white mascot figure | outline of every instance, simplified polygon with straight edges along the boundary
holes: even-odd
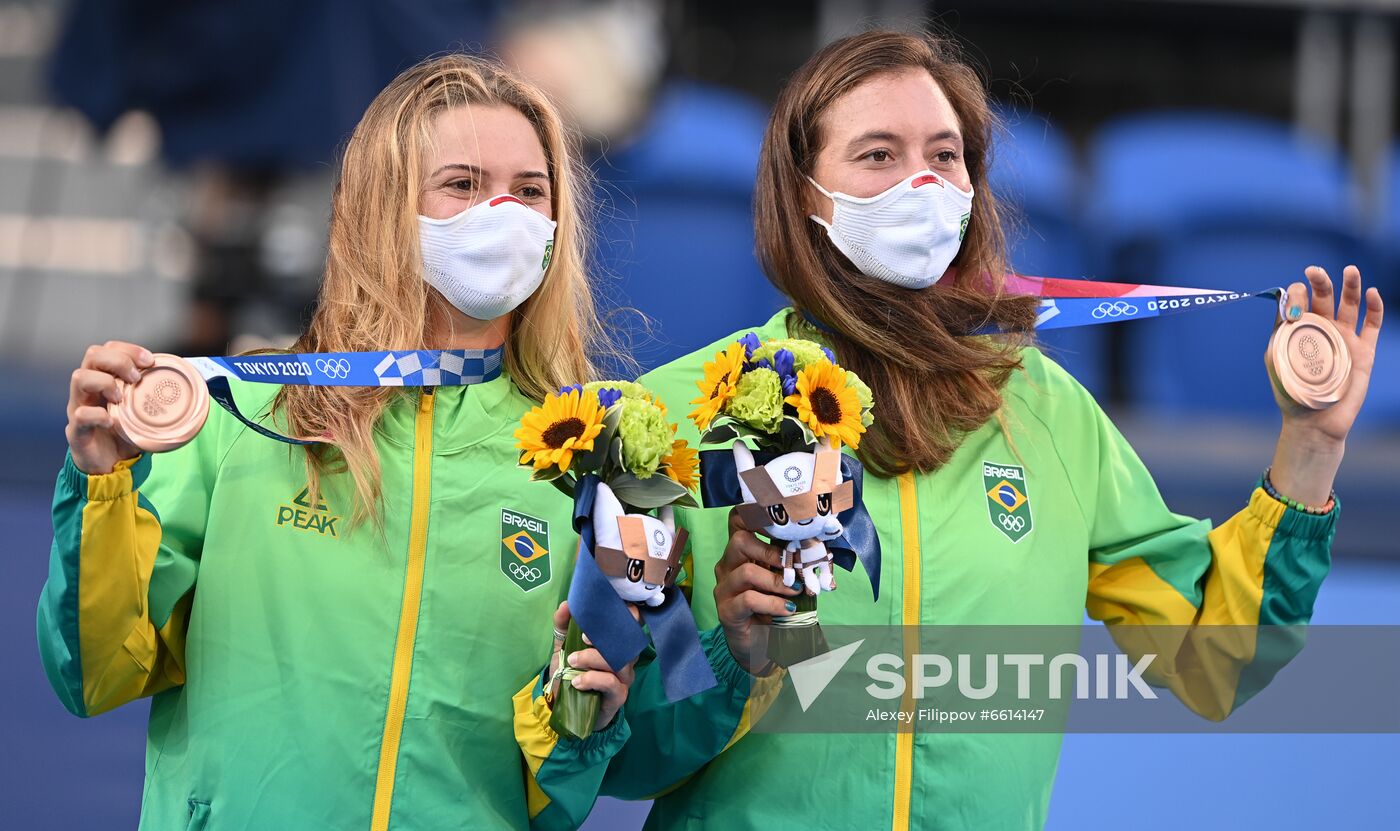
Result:
[[[799,574],[807,591],[813,595],[834,589],[833,557],[824,544],[844,533],[838,514],[853,505],[853,484],[841,481],[839,452],[823,437],[812,452],[793,452],[781,455],[761,466],[756,466],[752,451],[741,441],[735,441],[732,448],[744,503],[739,506],[740,518],[746,528],[786,544],[782,561],[784,583],[792,585]]]
[[[595,538],[594,557],[600,569],[623,600],[652,607],[659,606],[664,600],[664,590],[675,582],[680,558],[685,546],[686,532],[676,530],[672,506],[659,508],[659,518],[644,514],[629,514],[607,484],[599,482],[591,515]]]

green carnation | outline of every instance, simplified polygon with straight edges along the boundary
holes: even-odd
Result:
[[[820,345],[812,341],[802,339],[787,338],[770,340],[754,352],[750,359],[756,363],[763,359],[772,360],[778,350],[787,349],[793,354],[795,362],[795,369],[799,372],[811,364],[817,363],[827,358]]]
[[[783,399],[780,376],[775,372],[764,368],[754,368],[743,374],[738,383],[735,396],[725,405],[725,413],[755,429],[768,433],[776,433],[783,417]]]
[[[659,467],[664,456],[670,452],[672,445],[672,435],[671,430],[659,408],[643,399],[628,397],[624,391],[624,398],[619,402],[622,408],[618,426],[618,434],[621,438],[623,467],[640,479],[649,478]]]
[[[870,389],[854,372],[847,370],[846,375],[849,386],[856,391],[861,411],[862,426],[869,428],[874,422],[872,413],[873,405],[873,396]]]
[[[617,389],[625,399],[647,400],[651,397],[649,391],[642,385],[634,382],[617,380],[618,381],[598,381],[590,382],[584,385],[585,392],[596,392],[602,389]]]

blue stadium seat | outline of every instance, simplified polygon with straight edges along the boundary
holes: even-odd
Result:
[[[1344,264],[1355,263],[1366,273],[1373,256],[1363,237],[1343,158],[1332,148],[1296,135],[1285,124],[1229,114],[1164,113],[1123,117],[1100,130],[1090,154],[1095,187],[1087,217],[1098,244],[1096,253],[1120,281],[1253,291],[1302,279],[1304,267],[1318,263],[1339,279]],[[1261,359],[1275,318],[1274,306],[1259,300],[1129,326],[1133,400],[1160,411],[1263,414],[1275,406]]]
[[[739,328],[764,321],[784,302],[760,270],[753,256],[752,191],[766,117],[762,107],[739,95],[699,85],[676,83],[664,90],[641,137],[622,150],[608,153],[594,165],[601,203],[595,254],[604,294],[617,306],[638,308],[654,324],[649,333],[638,326],[634,316],[615,316],[644,370],[685,354]]]
[[[1384,208],[1379,225],[1379,244],[1385,259],[1384,266],[1385,270],[1383,291],[1387,300],[1393,296],[1400,298],[1400,143],[1396,143],[1390,156],[1387,180],[1384,184],[1383,204]]]
[[[1027,275],[1073,278],[1088,276],[1089,264],[1085,241],[1080,229],[1081,189],[1074,153],[1067,136],[1043,117],[1027,113],[1002,113],[1007,131],[998,140],[990,173],[992,189],[1009,209],[1006,227],[1013,271]],[[1102,328],[1055,330],[1040,335],[1041,347],[1097,396],[1103,395],[1106,385],[1105,337]]]

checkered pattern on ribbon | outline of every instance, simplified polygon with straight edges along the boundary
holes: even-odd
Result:
[[[375,373],[383,386],[445,386],[474,384],[491,380],[500,375],[503,353],[503,348],[486,350],[415,350],[387,353],[375,368]]]

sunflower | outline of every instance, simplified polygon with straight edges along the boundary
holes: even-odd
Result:
[[[743,372],[746,355],[743,343],[734,342],[724,351],[716,354],[715,360],[704,364],[704,378],[696,383],[701,395],[689,403],[699,405],[689,416],[701,431],[706,430],[710,423],[723,407],[735,394],[738,381]]]
[[[795,393],[786,397],[785,402],[795,408],[799,419],[808,425],[816,437],[829,436],[834,446],[839,447],[843,442],[855,450],[866,427],[862,426],[860,402],[857,392],[849,382],[845,371],[825,359],[807,366],[798,375]]]
[[[594,440],[603,429],[604,410],[600,407],[597,395],[592,393],[585,394],[580,389],[569,389],[560,394],[549,394],[542,405],[534,407],[522,418],[521,425],[514,433],[518,448],[524,451],[520,461],[521,466],[532,464],[537,471],[554,466],[566,473],[573,460],[574,452],[592,451]]]
[[[672,451],[663,458],[662,462],[666,475],[688,490],[694,490],[698,484],[697,470],[698,464],[698,450],[689,447],[686,439],[678,439],[673,442]]]

